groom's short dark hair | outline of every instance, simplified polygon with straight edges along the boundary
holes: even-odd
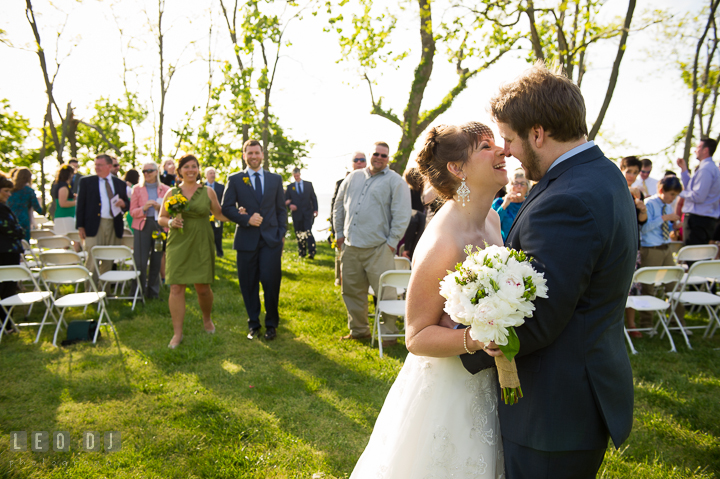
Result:
[[[587,135],[586,112],[584,101],[580,89],[555,66],[549,68],[540,61],[511,83],[502,85],[499,92],[490,102],[491,114],[496,121],[508,124],[520,137],[526,138],[530,129],[536,126],[542,126],[554,140],[562,142],[572,141]]]

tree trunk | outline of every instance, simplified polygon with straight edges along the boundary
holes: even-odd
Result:
[[[711,26],[714,22],[714,18],[717,7],[720,0],[711,0],[711,9],[708,16],[708,20],[702,35],[697,44],[695,56],[693,64],[692,99],[692,104],[691,117],[686,132],[685,142],[683,154],[683,157],[687,163],[689,159],[694,127],[694,121],[697,111],[698,83],[697,79],[699,58],[701,50],[708,32]]]
[[[26,17],[32,29],[36,44],[37,52],[41,68],[46,89],[46,93],[48,98],[48,105],[46,114],[46,118],[50,126],[52,137],[56,151],[58,161],[62,164],[63,148],[64,144],[59,141],[52,117],[52,107],[55,103],[53,92],[53,85],[48,72],[46,59],[35,17],[31,0],[26,0]],[[61,122],[64,120],[60,117]]]
[[[46,194],[45,192],[46,184],[44,172],[44,160],[46,152],[46,142],[47,134],[46,123],[47,125],[46,118],[43,123],[43,128],[42,143],[41,148],[39,154],[40,170],[41,184],[41,205],[44,211],[47,211],[46,206]]]
[[[415,142],[420,133],[418,129],[418,119],[424,92],[430,80],[433,68],[434,55],[436,50],[435,41],[433,37],[432,14],[430,0],[418,0],[420,16],[420,32],[422,53],[420,61],[416,69],[407,105],[403,115],[402,130],[402,136],[396,153],[390,166],[393,170],[401,174],[404,170]]]
[[[242,74],[244,70],[244,65],[240,56],[240,47],[237,39],[236,20],[236,16],[238,8],[236,0],[234,5],[232,22],[231,22],[226,8],[224,4],[223,0],[219,0],[223,13],[234,48],[235,55],[239,70]],[[247,122],[243,122],[242,128],[243,146],[249,139],[249,132],[250,126]],[[241,157],[242,168],[245,169],[246,165],[244,158]]]
[[[527,4],[525,12],[528,17],[530,25],[531,40],[536,59],[539,60],[544,61],[545,59],[542,49],[541,43],[537,29],[534,12],[535,12],[533,0],[527,0]]]
[[[158,36],[159,58],[160,75],[161,97],[158,126],[158,141],[157,154],[158,162],[162,162],[163,152],[163,139],[164,117],[164,108],[167,89],[165,80],[164,63],[163,37],[162,26],[162,19],[164,12],[164,0],[158,0]]]
[[[609,106],[618,78],[620,65],[625,52],[626,44],[634,11],[636,4],[636,0],[629,0],[628,8],[617,54],[613,66],[605,98],[603,104],[596,120],[592,127],[588,136],[588,140],[593,140],[599,131]]]
[[[78,150],[77,147],[76,134],[77,126],[79,122],[74,118],[74,114],[73,110],[69,107],[66,117],[66,121],[68,126],[67,131],[67,136],[70,149],[70,154],[71,158],[77,158],[77,154]]]

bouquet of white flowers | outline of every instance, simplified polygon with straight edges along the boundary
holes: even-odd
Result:
[[[473,339],[486,343],[494,341],[503,352],[503,356],[495,357],[504,403],[515,404],[523,396],[513,358],[519,350],[520,343],[514,328],[523,324],[526,317],[531,317],[535,308],[533,301],[538,297],[547,298],[547,289],[545,277],[534,269],[524,252],[498,246],[489,246],[486,242],[484,250],[477,247],[474,253],[471,246],[465,246],[467,257],[464,262],[456,265],[456,272],[450,272],[440,281],[440,294],[446,299],[444,310],[454,321],[471,327],[469,334]]]

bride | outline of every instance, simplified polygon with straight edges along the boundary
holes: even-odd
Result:
[[[368,445],[355,467],[350,479],[381,478],[391,479],[480,478],[502,478],[504,471],[502,444],[497,413],[497,376],[494,368],[472,375],[464,369],[458,355],[483,353],[484,344],[474,340],[445,316],[442,321],[444,300],[439,294],[439,280],[465,258],[465,245],[502,244],[500,220],[490,206],[497,191],[508,183],[503,149],[496,145],[491,129],[476,121],[460,126],[437,126],[430,131],[417,160],[421,173],[445,202],[423,234],[413,256],[413,271],[407,293],[406,345],[410,353],[388,395],[376,423]],[[462,198],[463,186],[469,187],[469,197]],[[488,354],[499,354],[492,344]]]

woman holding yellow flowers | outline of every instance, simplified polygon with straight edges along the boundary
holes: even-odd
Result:
[[[149,299],[158,298],[160,285],[160,271],[163,251],[155,251],[153,234],[162,230],[158,223],[162,200],[170,188],[158,181],[158,166],[151,162],[143,164],[141,182],[134,188],[132,193],[129,212],[133,220],[131,225],[134,231],[134,259],[137,267],[140,272],[140,283],[145,297]]]
[[[169,307],[172,318],[174,333],[168,347],[174,350],[183,339],[183,327],[185,312],[185,290],[187,284],[194,284],[202,314],[205,332],[213,334],[216,330],[211,318],[213,295],[210,285],[214,279],[215,249],[213,233],[209,219],[211,214],[221,221],[229,221],[222,213],[217,197],[213,189],[201,185],[200,165],[195,156],[188,154],[179,159],[177,177],[181,182],[166,193],[160,213],[159,225],[170,228],[166,249],[166,284],[170,285]]]

